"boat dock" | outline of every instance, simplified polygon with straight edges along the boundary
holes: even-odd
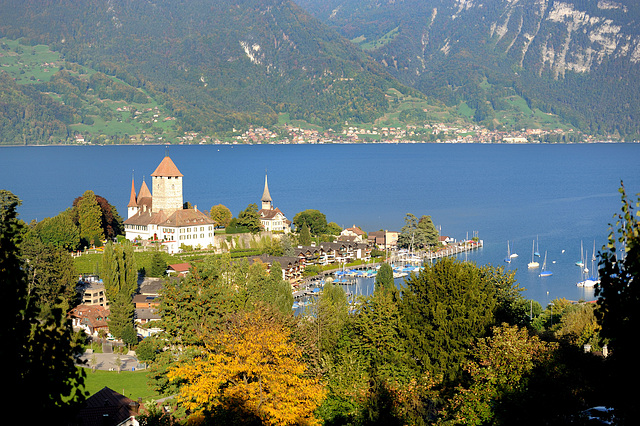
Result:
[[[431,260],[445,257],[454,256],[461,253],[477,250],[483,247],[483,240],[469,240],[458,243],[450,244],[434,252],[426,252],[424,258],[428,260]]]

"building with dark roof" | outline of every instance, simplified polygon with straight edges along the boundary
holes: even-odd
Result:
[[[70,424],[81,426],[136,426],[139,424],[135,417],[139,414],[140,403],[114,391],[107,387],[105,387],[88,398],[83,406],[79,411],[74,422]]]

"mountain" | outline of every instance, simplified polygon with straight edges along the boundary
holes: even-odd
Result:
[[[99,109],[102,98],[89,100],[98,92],[88,85],[90,76],[97,72],[114,80],[113,84],[101,77],[96,80],[108,99],[114,99],[114,90],[120,94],[119,99],[147,102],[147,97],[174,118],[176,132],[226,132],[251,125],[274,125],[280,113],[287,113],[289,117],[327,126],[347,121],[370,122],[387,111],[389,104],[386,93],[392,88],[402,93],[419,93],[401,84],[359,48],[288,0],[86,0],[79,2],[64,0],[1,0],[0,5],[0,36],[27,46],[47,45],[64,59],[56,75],[33,86],[56,98],[73,94],[78,97],[76,117],[88,117],[79,110],[89,105]],[[88,70],[84,75],[64,72],[74,67]]]
[[[403,83],[452,105],[464,102],[473,108],[475,119],[489,125],[499,124],[507,96],[516,95],[525,99],[529,107],[555,114],[588,133],[602,135],[616,134],[637,138],[640,132],[640,6],[636,1],[610,0],[296,0],[299,5],[358,45]]]

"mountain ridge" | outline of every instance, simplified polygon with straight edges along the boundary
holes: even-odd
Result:
[[[335,0],[297,0],[300,5],[350,39],[369,39],[371,45],[397,26],[397,35],[367,52],[402,82],[450,104],[463,100],[475,104],[475,108],[486,108],[482,103],[491,102],[491,94],[483,94],[480,86],[483,79],[489,79],[504,89],[509,89],[526,99],[529,105],[560,115],[582,130],[595,134],[617,133],[637,136],[639,132],[640,90],[636,82],[640,76],[640,27],[634,16],[640,16],[639,6],[631,2],[600,0],[596,1],[578,0],[555,1],[551,0],[423,0],[375,1]],[[487,116],[498,116],[499,109],[493,105]]]

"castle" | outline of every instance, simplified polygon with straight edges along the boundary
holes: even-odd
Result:
[[[139,240],[151,240],[159,242],[166,247],[169,253],[178,253],[182,244],[194,247],[206,248],[214,245],[214,221],[195,207],[191,209],[185,209],[183,201],[182,180],[183,176],[169,156],[165,156],[163,160],[152,174],[152,193],[143,180],[139,193],[136,194],[134,181],[132,177],[130,200],[127,209],[128,217],[124,224],[126,238],[132,241]]]

